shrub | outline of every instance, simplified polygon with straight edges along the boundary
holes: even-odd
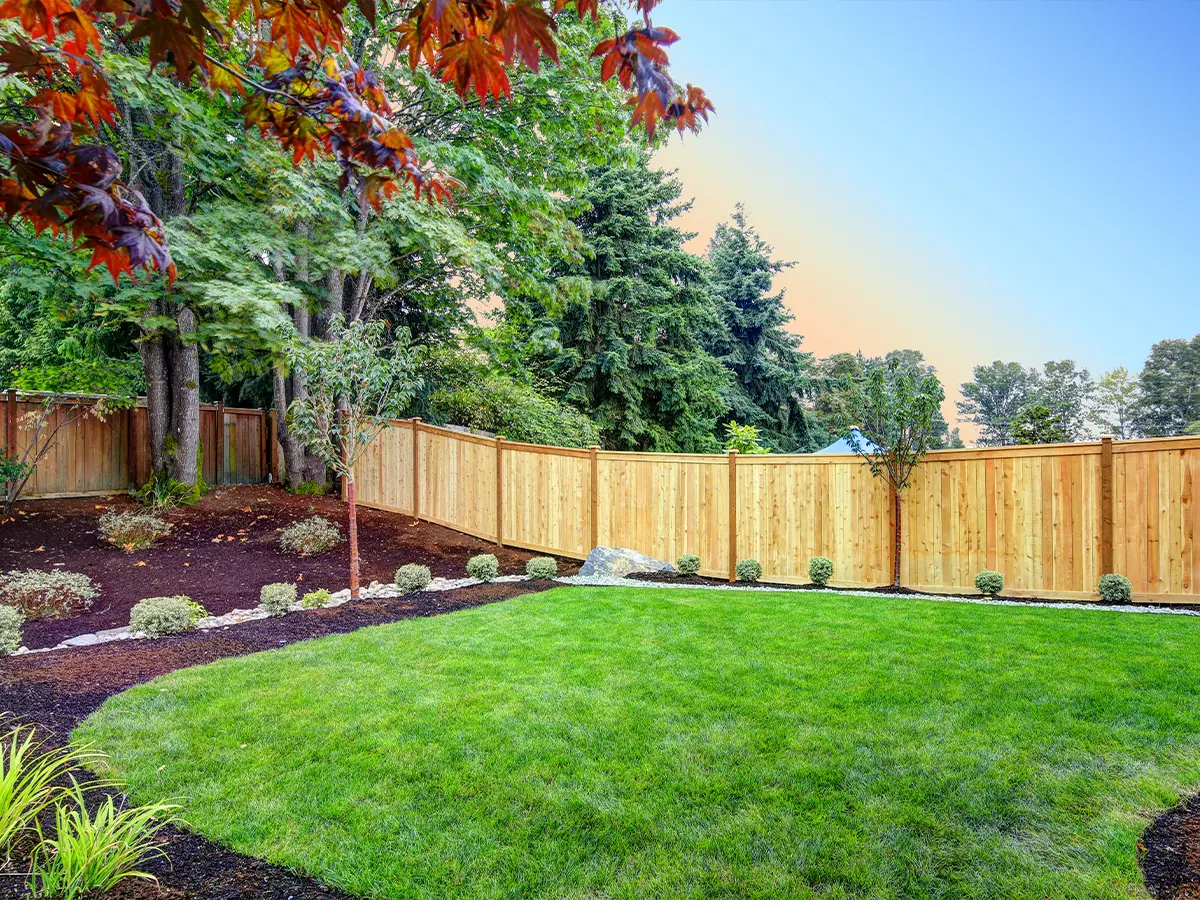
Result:
[[[404,592],[408,593],[424,589],[432,581],[432,573],[427,566],[416,564],[406,564],[398,569],[395,574],[394,584]]]
[[[130,615],[130,627],[133,632],[141,632],[152,638],[183,632],[193,627],[193,603],[189,597],[182,595],[145,598],[132,608]]]
[[[998,594],[1003,590],[1004,584],[1004,580],[1003,575],[999,572],[988,570],[984,570],[977,574],[974,580],[974,585],[979,591],[985,595],[992,596]]]
[[[332,594],[326,589],[319,589],[304,594],[301,600],[301,606],[305,609],[311,609],[322,608],[332,601]]]
[[[87,575],[59,570],[44,571],[36,570],[11,570],[0,577],[0,604],[13,606],[32,619],[54,619],[67,617],[85,612],[100,593]]]
[[[0,656],[8,655],[16,651],[21,645],[21,630],[25,617],[21,611],[13,607],[7,606],[0,606]]]
[[[338,544],[342,538],[340,530],[337,525],[322,516],[314,516],[295,523],[283,529],[280,539],[280,546],[283,551],[302,556],[316,555],[325,552]]]
[[[557,576],[557,563],[555,559],[551,557],[541,556],[543,557],[534,557],[529,560],[526,565],[526,574],[532,578],[537,579],[551,579]]]
[[[677,560],[677,569],[681,575],[693,575],[699,572],[701,565],[701,560],[698,555],[690,554],[682,554]]]
[[[747,558],[738,561],[735,568],[736,580],[744,582],[756,582],[761,579],[763,570],[761,564],[755,559],[751,558]]]
[[[189,599],[188,604],[190,626],[194,627],[196,623],[210,615],[209,611],[201,604]]]
[[[1110,603],[1132,603],[1132,585],[1129,579],[1119,574],[1105,574],[1099,579],[1098,591],[1103,601]]]
[[[466,566],[466,571],[470,577],[483,581],[490,581],[499,575],[499,565],[496,556],[492,554],[480,554],[471,557]]]
[[[810,558],[809,569],[809,576],[811,581],[815,584],[822,586],[826,586],[833,575],[834,568],[832,561],[825,557],[821,556]]]
[[[171,478],[163,469],[152,475],[149,481],[133,493],[133,497],[144,505],[159,511],[165,511],[183,505],[191,505],[197,502],[208,487],[199,476],[195,485],[189,485]],[[198,471],[203,467],[198,453]]]
[[[272,616],[281,616],[287,613],[291,605],[296,602],[298,591],[295,583],[270,583],[262,587],[260,593],[260,606]]]
[[[301,496],[325,496],[328,492],[328,485],[323,482],[319,482],[311,480],[307,480],[302,482],[294,488],[288,488],[289,493]]]
[[[161,537],[169,533],[170,525],[166,521],[150,512],[132,510],[124,512],[110,511],[103,514],[97,522],[102,539],[112,546],[131,552],[149,548]]]

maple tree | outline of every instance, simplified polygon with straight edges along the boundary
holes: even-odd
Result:
[[[99,141],[104,126],[114,126],[117,110],[100,58],[107,38],[123,48],[144,45],[151,71],[161,68],[183,84],[199,83],[216,92],[245,95],[242,111],[245,124],[278,141],[297,163],[323,154],[337,160],[341,188],[354,187],[363,204],[378,207],[405,185],[430,200],[450,200],[455,181],[418,155],[409,134],[394,122],[395,109],[377,75],[354,58],[347,44],[347,0],[231,0],[223,13],[204,0],[2,0],[0,21],[16,19],[20,27],[0,41],[0,72],[34,87],[25,120],[0,122],[0,209],[6,219],[25,218],[39,232],[65,233],[91,253],[91,267],[105,266],[115,279],[140,267],[175,274],[163,224],[140,192],[120,181],[122,162],[115,150]],[[473,94],[482,106],[512,93],[508,69],[519,61],[536,70],[543,56],[557,62],[556,18],[568,0],[423,0],[399,10],[377,10],[376,0],[356,0],[357,8],[373,28],[387,29],[414,72],[423,64],[465,98]],[[668,48],[679,35],[650,21],[657,0],[608,0],[612,5],[630,1],[642,17],[630,28],[614,5],[614,20],[623,31],[596,45],[603,81],[614,77],[631,93],[632,122],[653,136],[660,121],[696,131],[714,107],[699,87],[678,87],[668,74]],[[599,19],[599,0],[572,0],[578,16]]]

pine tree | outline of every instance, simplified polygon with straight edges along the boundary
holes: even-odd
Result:
[[[710,286],[722,327],[708,335],[704,345],[733,375],[725,397],[729,410],[724,418],[754,426],[767,445],[786,452],[814,450],[819,438],[812,431],[801,397],[809,389],[812,366],[811,354],[800,351],[802,337],[785,329],[794,318],[783,305],[784,292],[771,293],[774,276],[794,264],[773,259],[772,249],[747,222],[743,205],[738,203],[729,223],[719,223],[708,248],[711,276]]]

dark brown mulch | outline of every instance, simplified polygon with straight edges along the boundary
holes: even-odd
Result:
[[[1146,829],[1139,847],[1141,865],[1148,890],[1156,900],[1189,900],[1200,897],[1200,794],[1187,799],[1161,815]]]
[[[323,554],[303,559],[278,550],[279,530],[297,520],[320,514],[346,528],[346,506],[337,497],[300,497],[270,486],[242,486],[209,492],[196,506],[178,509],[165,516],[173,525],[171,534],[149,550],[129,554],[100,542],[96,522],[106,508],[134,508],[129,497],[22,502],[13,520],[0,527],[0,570],[56,567],[89,575],[102,591],[87,614],[61,620],[28,621],[23,638],[30,648],[48,647],[79,634],[126,625],[132,605],[149,596],[186,594],[204,605],[214,615],[257,605],[259,589],[266,583],[299,580],[302,590],[324,588],[334,591],[346,586],[348,549],[345,543]],[[360,508],[358,518],[363,583],[391,581],[398,566],[413,562],[428,565],[436,576],[463,577],[466,560],[475,553],[497,553],[503,572],[521,572],[531,554],[494,545],[454,531],[394,513]],[[560,571],[574,571],[574,563],[560,560]]]

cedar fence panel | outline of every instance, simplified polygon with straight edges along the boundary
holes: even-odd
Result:
[[[729,577],[738,558],[755,557],[763,564],[765,581],[807,583],[809,559],[820,554],[834,561],[835,585],[858,586],[890,583],[895,523],[890,491],[855,456],[650,454],[552,448],[485,438],[406,419],[386,429],[356,467],[357,496],[362,504],[411,514],[491,541],[579,559],[595,545],[626,546],[669,561],[686,552],[700,555],[704,574]],[[902,496],[902,583],[918,589],[972,593],[975,574],[987,567],[1004,573],[1006,595],[1095,600],[1098,577],[1113,570],[1132,579],[1136,601],[1200,602],[1200,437],[930,452]]]

